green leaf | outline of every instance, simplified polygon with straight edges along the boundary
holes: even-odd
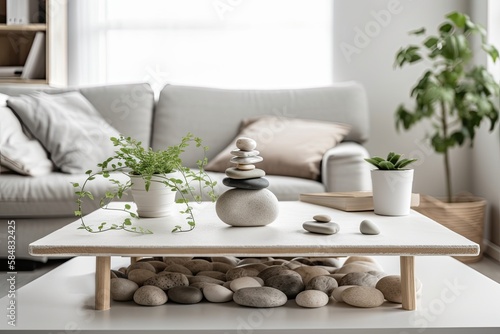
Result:
[[[440,31],[441,35],[445,35],[449,33],[453,30],[453,26],[449,23],[443,23],[439,28],[439,33]]]
[[[82,211],[78,210],[75,210],[74,213],[75,216],[82,216]]]
[[[464,28],[468,20],[470,23],[470,19],[465,15],[461,13],[457,12],[453,12],[445,16],[449,19],[459,28]]]
[[[436,152],[439,153],[443,153],[447,150],[448,146],[448,145],[444,139],[437,133],[431,138],[431,144]]]
[[[494,63],[499,57],[499,52],[496,48],[496,47],[490,44],[483,44],[482,46],[483,50],[484,50],[488,53]]]
[[[460,146],[464,143],[465,137],[465,135],[461,132],[457,131],[452,134],[450,138]]]
[[[92,172],[92,170],[87,170],[85,173],[85,174],[90,175]]]
[[[409,32],[410,35],[420,35],[425,34],[426,30],[423,26],[422,28],[415,30]]]
[[[79,188],[79,183],[72,183],[73,187],[77,188],[78,186]]]
[[[124,225],[127,226],[133,225],[132,224],[132,223],[130,219],[131,218],[126,218],[124,221]]]
[[[391,161],[392,157],[396,154],[394,152],[390,152],[387,156],[386,160],[389,161]]]
[[[396,164],[400,158],[402,156],[399,154],[394,154],[390,160],[389,160],[392,164],[396,165]]]
[[[127,204],[126,203],[125,208],[126,210],[130,210],[131,209],[131,205]]]
[[[401,169],[414,162],[418,160],[416,159],[403,159],[397,164],[396,169]]]
[[[439,40],[437,37],[432,36],[428,38],[424,41],[424,45],[429,49],[433,49],[436,48],[437,44]]]
[[[379,163],[379,168],[382,170],[392,170],[394,169],[394,165],[389,161],[383,161]]]

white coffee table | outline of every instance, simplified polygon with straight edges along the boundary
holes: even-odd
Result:
[[[276,221],[269,225],[261,227],[232,227],[225,224],[216,216],[214,204],[208,202],[193,206],[198,226],[191,232],[174,234],[170,232],[175,225],[184,224],[184,217],[174,213],[171,217],[138,220],[136,224],[154,231],[153,235],[139,235],[117,230],[94,235],[79,229],[80,221],[76,221],[31,244],[30,253],[35,256],[96,256],[96,273],[95,306],[96,310],[105,310],[110,308],[109,288],[110,284],[110,257],[116,255],[133,257],[152,256],[317,256],[382,255],[399,256],[403,298],[402,308],[413,311],[416,307],[414,264],[414,256],[434,255],[471,256],[479,254],[479,245],[469,240],[422,215],[412,211],[410,215],[401,217],[376,216],[373,212],[346,212],[301,202],[280,202],[280,214]],[[302,229],[302,223],[318,213],[329,214],[340,226],[340,232],[333,235],[321,235],[309,233]],[[87,224],[97,226],[101,222],[120,223],[128,214],[115,211],[98,210],[85,217]],[[362,235],[359,231],[359,224],[364,219],[370,219],[380,227],[381,235]]]

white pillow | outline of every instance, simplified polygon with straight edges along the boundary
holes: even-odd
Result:
[[[48,159],[47,154],[40,143],[35,139],[29,139],[23,132],[21,124],[17,118],[9,108],[0,106],[0,165],[8,169],[24,175],[37,176],[48,174],[53,170],[53,163]],[[6,171],[2,167],[2,172]]]
[[[9,97],[10,96],[0,93],[0,107],[4,107],[7,106],[7,100]]]
[[[49,153],[50,158],[58,169],[67,173],[83,173],[90,169],[96,169],[98,164],[114,154],[115,148],[109,137],[119,137],[119,132],[106,122],[102,116],[82,94],[76,91],[57,94],[49,94],[41,92],[9,98],[7,104],[16,114],[29,131],[43,146]]]

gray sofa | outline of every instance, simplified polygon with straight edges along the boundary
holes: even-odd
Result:
[[[344,82],[329,87],[302,89],[276,90],[231,90],[168,85],[164,87],[157,100],[148,84],[130,84],[77,88],[113,127],[125,135],[131,136],[156,149],[177,143],[182,136],[189,132],[201,137],[210,148],[208,158],[212,158],[227,146],[237,134],[241,120],[246,117],[261,115],[277,115],[346,123],[353,127],[343,142],[326,152],[321,163],[321,181],[277,175],[268,175],[271,190],[279,200],[297,200],[300,193],[334,191],[370,190],[371,186],[368,163],[364,162],[367,152],[361,144],[368,139],[368,110],[364,88],[355,82]],[[2,230],[0,244],[6,245],[7,220],[16,220],[16,259],[31,259],[42,261],[46,259],[31,257],[27,251],[29,243],[76,219],[73,214],[75,207],[73,188],[69,182],[80,182],[85,179],[85,175],[66,174],[54,171],[49,176],[31,177],[8,173],[0,175],[0,214]],[[0,92],[12,96],[42,89],[56,94],[62,90],[37,87],[10,86],[0,86]],[[102,194],[110,186],[107,182],[91,182],[93,193]],[[210,172],[211,176],[219,182],[218,189],[219,194],[227,189],[221,181],[225,174]],[[183,160],[189,165],[194,165],[197,158],[191,151],[187,151]],[[1,247],[0,257],[7,258],[7,247]],[[96,204],[85,206],[87,212],[96,209]]]

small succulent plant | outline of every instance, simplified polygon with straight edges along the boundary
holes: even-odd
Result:
[[[368,162],[376,167],[381,170],[400,170],[412,163],[418,160],[416,159],[403,159],[403,155],[394,153],[395,152],[390,152],[386,159],[379,157],[375,157],[364,159]]]

